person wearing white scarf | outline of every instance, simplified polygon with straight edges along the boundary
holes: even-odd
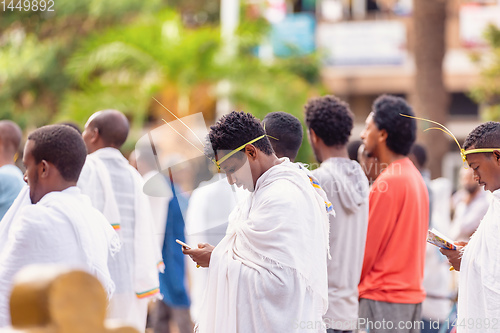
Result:
[[[463,154],[466,158],[467,162],[474,172],[474,177],[480,185],[484,185],[484,189],[493,192],[493,199],[486,214],[468,243],[457,242],[458,250],[441,250],[448,258],[455,270],[460,271],[457,328],[458,333],[487,333],[500,332],[500,244],[499,240],[500,226],[500,122],[488,122],[479,126],[470,133],[465,141]]]
[[[14,275],[25,266],[32,264],[58,264],[68,268],[85,270],[98,278],[111,298],[115,287],[110,275],[107,264],[108,256],[118,252],[120,245],[118,237],[103,215],[92,206],[88,197],[81,194],[79,189],[75,186],[85,159],[86,152],[84,143],[78,133],[73,129],[64,125],[54,125],[40,128],[31,134],[26,145],[23,160],[26,167],[26,179],[29,186],[23,189],[0,223],[0,327],[10,325],[8,303]]]
[[[224,116],[213,126],[209,136],[221,169],[227,174],[229,182],[252,192],[248,199],[236,206],[229,218],[229,224],[226,236],[214,249],[207,244],[199,244],[198,249],[184,249],[184,253],[189,255],[201,266],[209,266],[208,279],[205,296],[196,331],[201,333],[290,332],[325,332],[322,316],[326,311],[328,303],[327,278],[326,266],[328,253],[328,211],[332,212],[331,204],[327,202],[326,195],[308,171],[285,158],[279,159],[274,155],[270,144],[259,121],[249,114],[233,112]],[[235,149],[241,142],[246,143]]]
[[[111,300],[108,312],[108,318],[133,326],[141,332],[145,331],[148,303],[150,299],[160,297],[158,272],[164,268],[149,201],[143,190],[144,181],[138,172],[131,166],[118,149],[125,141],[128,134],[128,121],[121,112],[114,110],[96,112],[88,121],[82,134],[89,153],[77,186],[91,198],[93,205],[104,214],[119,236],[122,243],[122,250],[109,263],[110,273],[116,285],[116,291]]]

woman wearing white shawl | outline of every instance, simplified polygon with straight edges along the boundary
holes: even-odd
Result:
[[[464,144],[464,154],[470,167],[474,170],[474,177],[485,190],[493,191],[493,199],[486,214],[475,233],[463,248],[459,247],[459,251],[449,250],[440,250],[446,255],[455,269],[460,272],[457,327],[458,333],[481,333],[500,332],[500,224],[499,220],[500,212],[500,148],[491,148],[500,146],[500,122],[488,122],[479,126],[469,134]]]
[[[226,173],[230,182],[246,188],[252,192],[248,199],[237,206],[230,216],[227,235],[212,252],[210,246],[200,244],[199,249],[183,250],[202,266],[210,265],[205,297],[197,328],[199,333],[260,332],[324,332],[322,317],[327,308],[327,281],[326,264],[328,249],[328,228],[327,207],[331,212],[331,205],[326,203],[326,195],[306,172],[285,158],[280,160],[275,156],[259,122],[249,114],[233,112],[223,117],[211,130],[210,139],[213,147],[220,157],[218,164]],[[239,142],[247,142],[225,155],[221,149],[231,150]],[[228,127],[238,127],[238,132],[232,132]],[[233,154],[243,148],[244,153]]]
[[[26,176],[29,187],[24,188],[0,223],[0,327],[10,324],[8,301],[14,275],[25,266],[32,264],[59,264],[71,268],[86,270],[98,278],[110,297],[114,289],[107,265],[108,254],[112,255],[120,249],[119,240],[112,228],[101,213],[92,207],[89,198],[81,194],[79,189],[75,186],[85,159],[86,150],[83,141],[75,130],[67,126],[55,125],[40,128],[31,134],[26,145],[23,161],[27,169]]]

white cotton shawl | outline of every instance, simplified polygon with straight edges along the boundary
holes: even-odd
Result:
[[[114,284],[110,276],[107,264],[108,255],[113,255],[119,250],[120,245],[118,237],[103,215],[92,207],[90,200],[75,187],[48,193],[35,205],[31,204],[29,197],[29,188],[25,187],[11,207],[0,224],[0,327],[9,324],[8,299],[12,285],[12,277],[23,267],[30,264],[59,264],[71,268],[82,269],[97,277],[110,297],[114,290]]]
[[[128,172],[133,181],[134,187],[131,194],[134,198],[135,227],[134,234],[134,261],[130,263],[133,267],[134,277],[134,291],[138,298],[159,297],[159,283],[158,272],[164,270],[160,249],[158,245],[150,204],[147,197],[143,192],[143,180],[139,173],[134,169],[117,149],[111,148],[102,148],[88,155],[78,185],[82,191],[90,197],[95,206],[99,208],[110,223],[116,230],[120,229],[121,216],[111,179],[110,171],[103,160],[112,160]],[[104,197],[104,202],[98,203],[100,199]]]
[[[457,327],[459,333],[481,333],[500,332],[500,224],[499,220],[500,214],[500,190],[496,190],[493,194],[493,199],[487,212],[475,233],[466,247],[461,261]]]
[[[326,266],[328,247],[328,220],[325,206],[326,196],[322,190],[314,188],[306,172],[284,158],[282,163],[269,169],[257,181],[255,190],[247,200],[237,206],[230,216],[227,235],[212,252],[205,297],[197,329],[199,333],[290,332],[324,332],[322,316],[326,311],[328,303],[327,278]]]

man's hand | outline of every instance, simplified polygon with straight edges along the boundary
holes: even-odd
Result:
[[[184,247],[183,248],[183,253],[190,256],[192,260],[202,267],[209,267],[210,260],[212,251],[215,247],[209,244],[205,243],[199,243],[197,249],[188,249]]]
[[[453,243],[457,246],[457,249],[455,250],[440,249],[440,252],[446,256],[448,258],[449,262],[456,271],[460,271],[461,261],[463,250],[463,248],[469,243],[465,242],[457,242]]]

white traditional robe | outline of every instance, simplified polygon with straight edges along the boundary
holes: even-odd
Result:
[[[107,266],[108,255],[112,255],[119,250],[120,245],[118,237],[103,215],[92,206],[88,197],[82,194],[78,188],[71,187],[63,191],[49,192],[36,204],[31,204],[29,197],[29,188],[25,187],[20,194],[0,223],[0,328],[10,324],[9,299],[14,275],[25,266],[32,264],[58,264],[70,268],[85,270],[98,278],[110,296],[115,288]]]
[[[89,195],[95,207],[103,213],[119,235],[122,243],[122,250],[109,263],[111,276],[116,285],[116,290],[110,302],[110,306],[108,310],[108,318],[136,327],[140,332],[144,332],[145,328],[148,302],[150,297],[159,297],[159,288],[158,267],[162,265],[161,255],[149,202],[147,197],[143,192],[143,180],[139,173],[134,169],[117,149],[111,148],[104,148],[88,155],[78,183],[83,193]]]
[[[475,233],[466,247],[461,261],[457,327],[459,333],[481,333],[500,332],[500,207],[500,190],[495,190],[493,194],[493,199],[487,212]]]
[[[231,212],[239,201],[251,193],[235,186],[231,186],[222,174],[215,174],[212,179],[206,182],[202,182],[198,188],[193,191],[189,200],[186,216],[185,229],[186,227],[186,242],[193,247],[200,243],[208,243],[215,246],[223,239],[226,234],[228,223],[228,218]],[[208,274],[208,270],[196,268],[196,264],[192,260],[188,260],[187,266],[187,270],[189,274],[190,288],[189,288],[191,304],[190,308],[191,318],[196,322],[201,311],[203,311],[202,304]]]
[[[326,311],[328,302],[327,279],[328,221],[325,205],[326,196],[321,189],[315,189],[305,170],[301,170],[287,159],[283,159],[282,163],[269,169],[257,180],[255,191],[242,203],[238,204],[230,216],[227,234],[212,252],[205,297],[197,328],[199,333],[227,333],[264,332],[268,333],[299,332],[324,332],[322,316]]]
[[[155,184],[156,188],[160,188],[163,195],[153,196],[148,194],[147,197],[149,201],[151,208],[151,212],[154,223],[158,244],[159,248],[162,249],[164,243],[166,227],[166,223],[168,214],[168,206],[170,201],[173,197],[173,193],[170,187],[170,185],[164,177],[155,179]],[[145,183],[153,177],[159,173],[156,171],[151,171],[143,175],[143,179]]]

